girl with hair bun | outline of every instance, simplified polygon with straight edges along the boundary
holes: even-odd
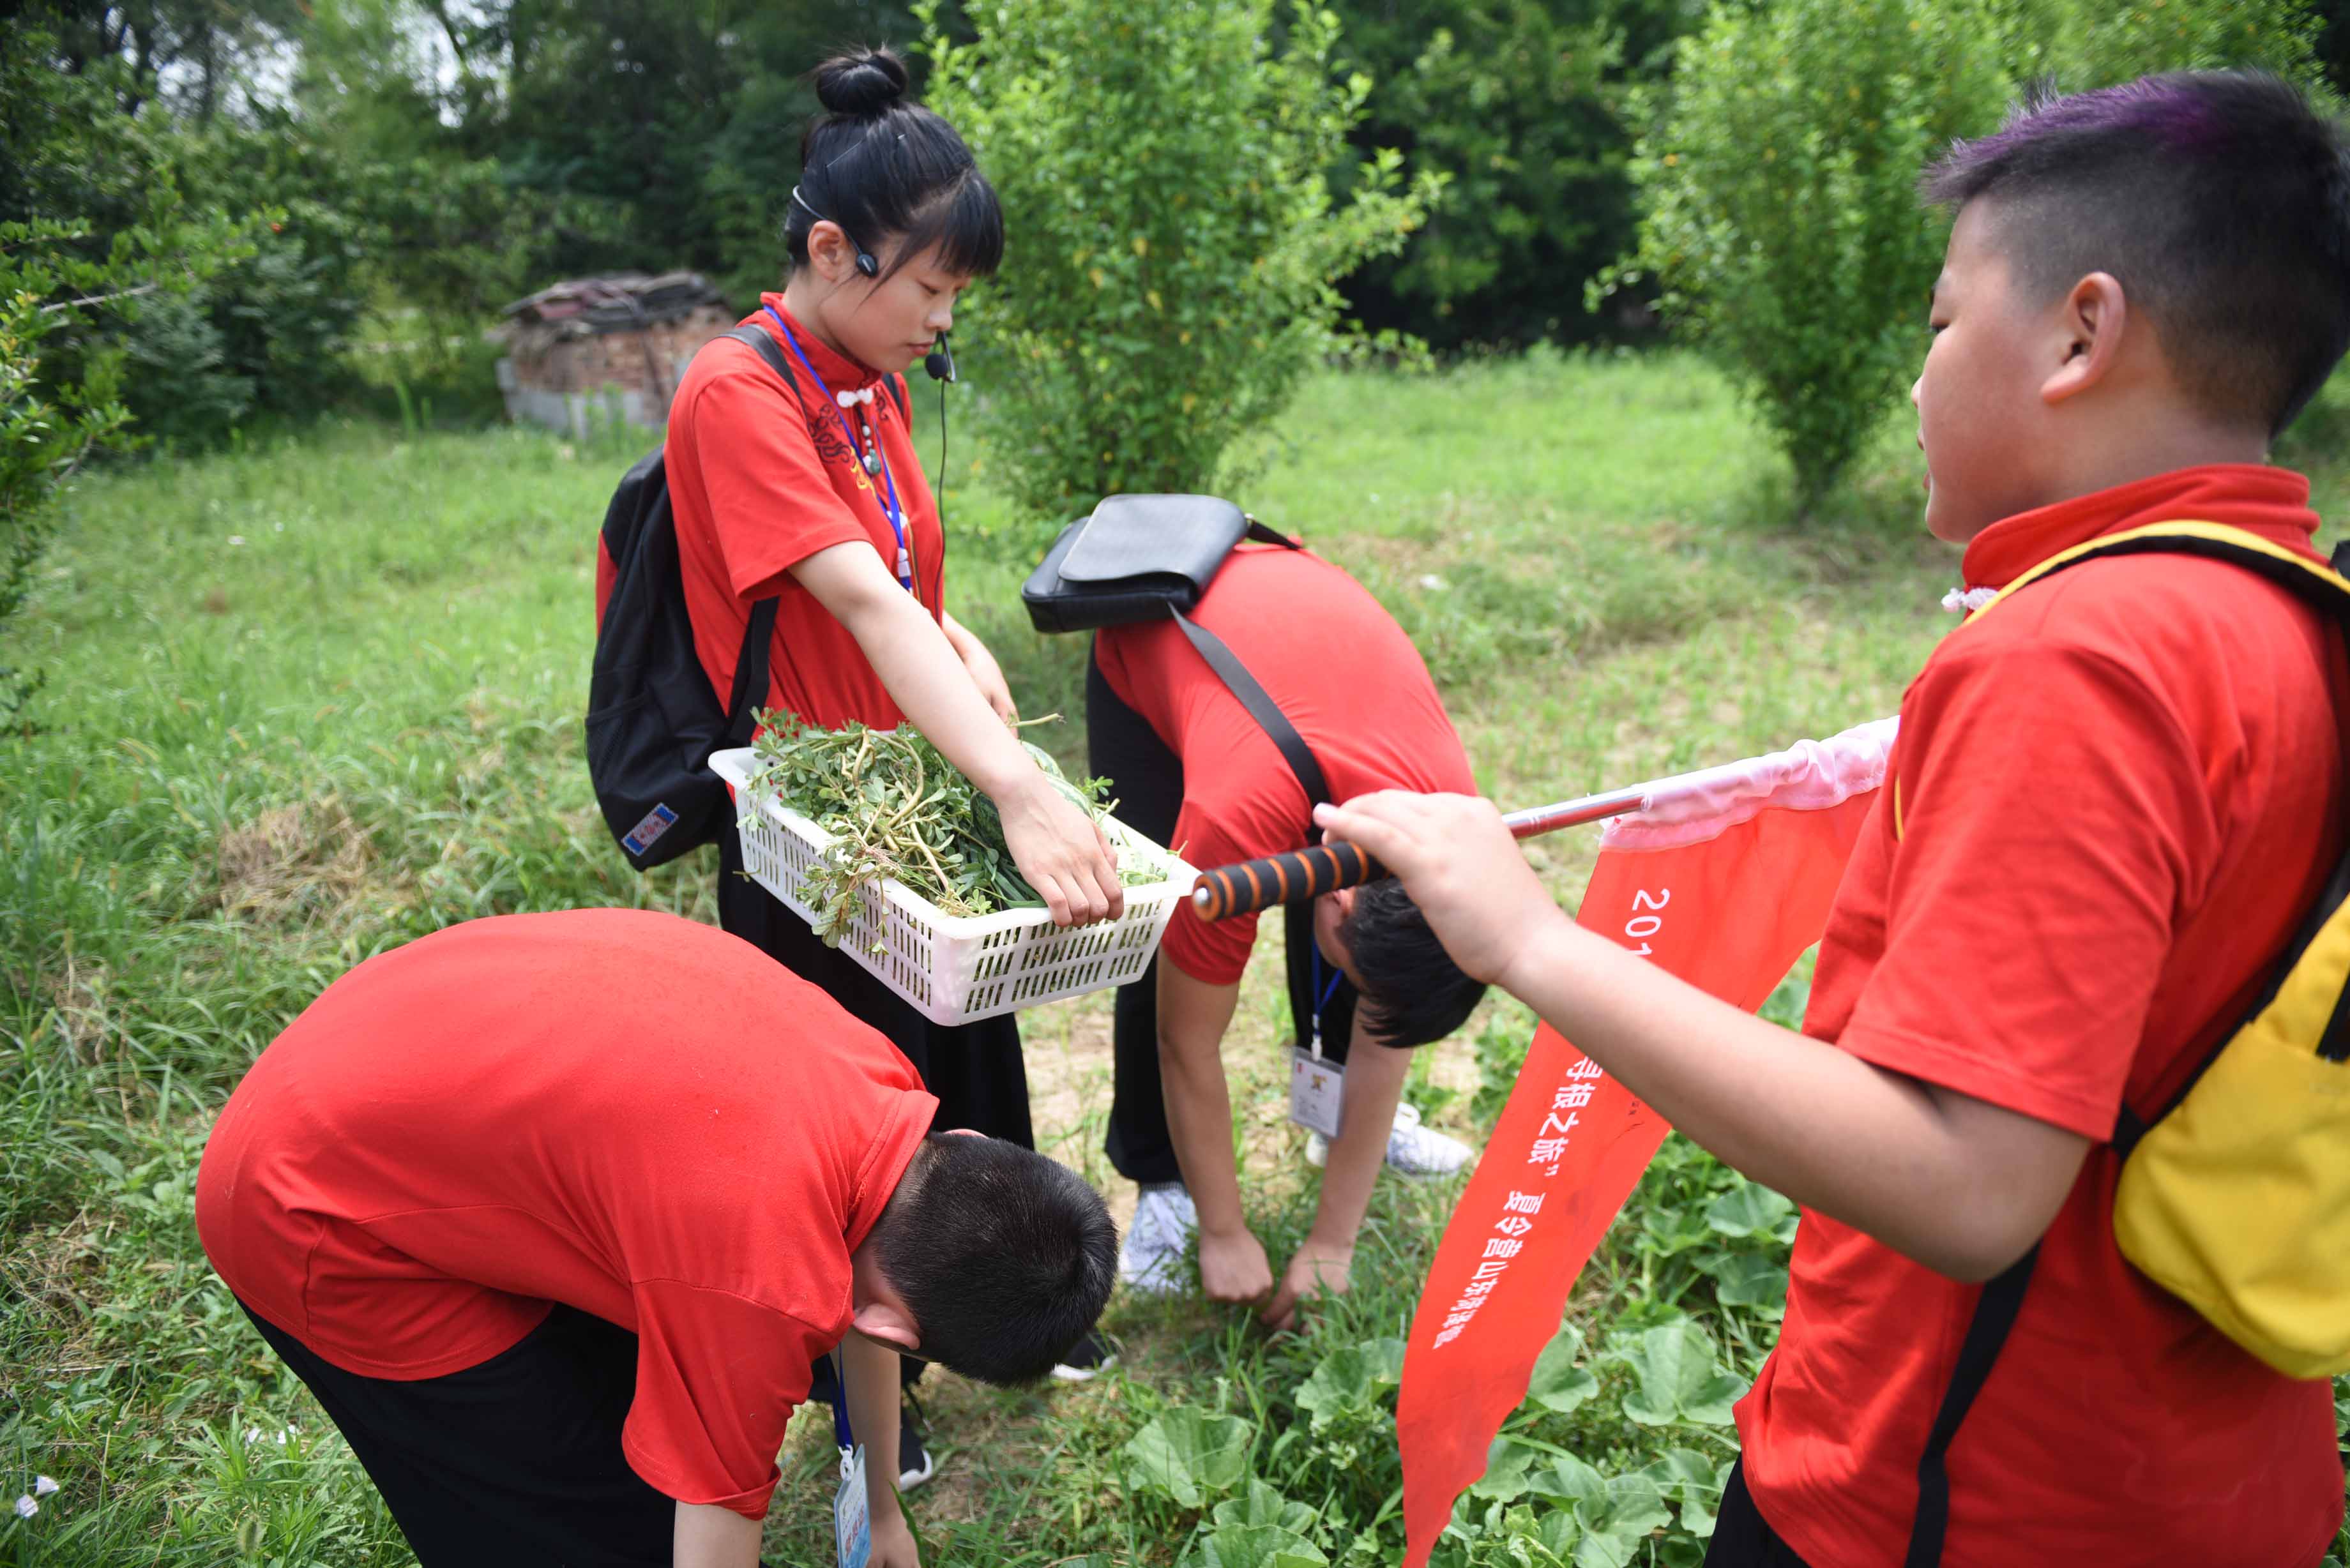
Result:
[[[774,337],[794,375],[787,388],[750,346],[721,337],[697,355],[676,392],[667,430],[666,467],[684,585],[698,650],[714,693],[724,700],[755,604],[777,597],[766,705],[819,726],[913,724],[999,805],[1016,864],[1063,925],[1112,919],[1123,909],[1111,848],[1087,815],[1054,789],[1007,727],[1016,710],[996,660],[943,607],[941,523],[913,443],[904,372],[946,335],[962,289],[998,268],[1004,239],[997,196],[953,128],[906,97],[908,72],[895,54],[877,48],[827,60],[814,75],[823,109],[802,138],[802,174],[786,202],[787,282],[744,321]],[[1019,1032],[1009,1015],[952,1029],[935,1026],[743,876],[739,840],[722,836],[719,922],[823,988],[899,1047],[939,1101],[934,1127],[966,1128],[1034,1147]],[[851,1337],[844,1348],[856,1436],[867,1445],[877,1563],[911,1563],[912,1546],[887,1478],[918,1485],[932,1468],[911,1422],[894,1410],[878,1431],[868,1409],[889,1410],[895,1352]],[[904,1360],[908,1384],[923,1363]],[[828,1366],[811,1397],[827,1393]]]

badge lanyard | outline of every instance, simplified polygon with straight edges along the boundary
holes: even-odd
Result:
[[[879,435],[874,433],[870,451],[860,452],[857,434],[848,419],[847,410],[851,394],[832,392],[802,348],[787,322],[770,304],[762,306],[775,322],[798,361],[833,406],[853,453],[858,453],[868,474],[879,474],[885,487],[884,513],[898,544],[895,573],[901,587],[911,594],[917,590],[904,514],[886,457],[881,453]],[[868,388],[864,396],[873,395]]]
[[[864,1450],[854,1443],[847,1416],[845,1357],[836,1354],[832,1358],[834,1376],[831,1404],[836,1438],[840,1453],[840,1482],[835,1501],[836,1544],[839,1568],[865,1568],[870,1557],[870,1524],[869,1500],[866,1489]]]
[[[1317,946],[1313,953],[1312,985],[1315,999],[1309,1026],[1310,1047],[1293,1047],[1290,1120],[1332,1139],[1337,1137],[1342,1119],[1344,1095],[1344,1067],[1325,1059],[1322,1051],[1322,1019],[1344,978],[1343,971],[1331,975],[1326,987],[1323,981],[1323,961]]]

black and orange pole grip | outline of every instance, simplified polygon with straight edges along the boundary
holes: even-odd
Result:
[[[1201,872],[1191,897],[1195,913],[1204,919],[1216,920],[1313,898],[1342,888],[1359,886],[1388,875],[1381,864],[1353,843],[1341,842],[1314,846]]]

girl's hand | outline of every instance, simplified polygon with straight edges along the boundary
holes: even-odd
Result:
[[[940,622],[948,640],[982,696],[997,716],[1007,723],[1017,722],[1017,709],[998,663],[982,640],[950,614],[943,614]]]
[[[1089,815],[1033,767],[1029,781],[1008,798],[996,799],[1007,845],[1023,877],[1035,888],[1058,926],[1084,924],[1118,917],[1123,911],[1123,889],[1117,874],[1114,852],[1107,836]]]
[[[1302,1297],[1321,1293],[1345,1294],[1350,1285],[1351,1247],[1331,1247],[1309,1237],[1289,1259],[1272,1300],[1260,1314],[1260,1321],[1278,1333],[1295,1327],[1297,1305]]]
[[[1357,843],[1400,879],[1452,960],[1471,977],[1491,983],[1503,982],[1511,966],[1545,931],[1566,919],[1526,864],[1492,803],[1478,797],[1388,791],[1357,797],[1341,806],[1317,805],[1313,816],[1331,837]]]
[[[1199,1260],[1203,1291],[1211,1300],[1232,1303],[1253,1303],[1263,1300],[1274,1286],[1268,1259],[1261,1242],[1245,1228],[1225,1236],[1201,1231],[1199,1237]]]
[[[1016,722],[1018,711],[999,665],[991,653],[976,638],[967,634],[958,652],[975,686],[995,713],[1007,723]]]

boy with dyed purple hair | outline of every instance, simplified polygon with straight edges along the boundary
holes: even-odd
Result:
[[[2126,1122],[2158,1116],[2251,1006],[2341,852],[2350,677],[2339,638],[2285,589],[2224,560],[2149,554],[2109,556],[2032,586],[1939,646],[1903,699],[1899,742],[1824,936],[1804,1033],[1784,1031],[1704,995],[1560,915],[1486,803],[1458,796],[1372,795],[1317,816],[1393,867],[1462,970],[1513,991],[1693,1140],[1804,1205],[1781,1340],[1738,1413],[1743,1454],[1723,1498],[1711,1568],[2194,1564],[2199,1568],[2314,1568],[2341,1527],[2345,1488],[2331,1385],[2272,1371],[2123,1259],[2111,1219]],[[1915,402],[1934,536],[1962,546],[1966,584],[1993,591],[2074,545],[2162,521],[2217,522],[2316,559],[2307,480],[2265,462],[2270,441],[2320,388],[2350,343],[2350,174],[2339,130],[2274,78],[2205,71],[2027,104],[1999,134],[1956,147],[1924,180],[1927,196],[1957,210]]]

